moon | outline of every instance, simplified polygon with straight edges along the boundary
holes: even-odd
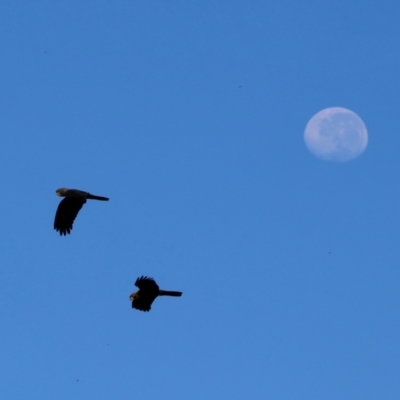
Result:
[[[320,111],[311,118],[306,126],[304,134],[304,139],[307,146],[311,153],[320,158],[327,161],[342,162],[349,161],[361,155],[367,147],[368,141],[368,133],[365,125],[360,117],[355,113],[348,109],[340,107],[330,107]]]

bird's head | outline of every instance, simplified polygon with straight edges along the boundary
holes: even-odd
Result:
[[[137,292],[132,293],[129,298],[131,302],[132,301],[137,300],[139,299],[139,295],[138,292],[140,291],[135,291]]]
[[[57,190],[56,189],[56,194],[59,196],[64,197],[66,193],[69,190],[65,188],[61,188]]]

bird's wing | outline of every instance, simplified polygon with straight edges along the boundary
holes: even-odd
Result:
[[[85,199],[73,197],[65,197],[60,203],[57,209],[54,222],[54,229],[60,233],[60,235],[64,235],[69,234],[72,229],[73,223],[78,213],[86,201]]]
[[[159,288],[154,279],[149,277],[143,276],[138,278],[137,279],[135,283],[135,284],[139,289],[144,290],[158,291],[160,289]]]
[[[132,301],[132,307],[141,311],[150,311],[152,302],[148,301],[148,299],[143,299],[139,298]]]

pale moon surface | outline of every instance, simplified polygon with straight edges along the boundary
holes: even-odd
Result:
[[[366,127],[361,118],[356,114],[350,110],[340,107],[330,107],[322,110],[313,116],[309,121],[305,129],[304,136],[305,143],[310,151],[316,156],[324,160],[343,162],[351,160],[361,155],[366,148],[368,143],[368,135]]]

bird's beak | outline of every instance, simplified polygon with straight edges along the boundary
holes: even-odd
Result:
[[[59,196],[60,196],[60,194],[57,190],[56,195]]]

